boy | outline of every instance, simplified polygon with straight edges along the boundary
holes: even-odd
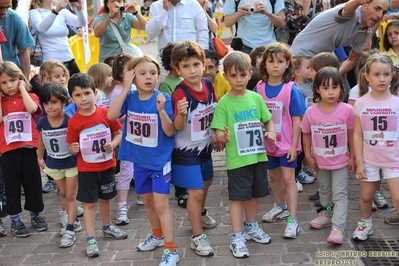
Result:
[[[247,54],[240,52],[232,52],[224,59],[223,66],[225,71],[224,75],[231,86],[231,91],[222,98],[218,104],[210,128],[216,131],[216,139],[226,144],[226,158],[228,173],[228,186],[230,205],[230,216],[233,234],[231,240],[230,249],[236,258],[245,258],[250,255],[245,244],[245,240],[252,240],[259,243],[266,244],[270,243],[271,239],[258,225],[257,214],[259,198],[265,197],[269,194],[266,164],[267,158],[264,143],[264,136],[274,142],[276,138],[275,127],[271,119],[271,114],[260,95],[246,89],[247,84],[252,75],[250,58]],[[244,233],[242,231],[242,224],[243,209],[245,212]],[[267,131],[262,134],[264,127]]]
[[[71,96],[71,99],[79,108],[73,117],[69,120],[67,137],[68,149],[72,155],[77,155],[78,181],[78,187],[77,200],[84,202],[84,222],[86,233],[86,252],[88,257],[98,257],[100,254],[95,237],[95,222],[96,202],[99,201],[100,211],[103,224],[102,230],[105,237],[109,237],[117,239],[126,239],[128,234],[111,224],[111,208],[110,199],[114,198],[117,193],[115,185],[114,167],[116,166],[116,161],[113,155],[114,148],[118,146],[121,140],[121,124],[116,120],[111,122],[107,117],[107,109],[95,105],[94,101],[97,94],[93,79],[87,74],[79,73],[72,76],[68,83],[68,91]]]
[[[211,155],[211,137],[209,129],[209,125],[213,115],[214,109],[214,103],[218,101],[211,82],[209,79],[202,79],[204,69],[205,53],[203,49],[199,44],[192,41],[184,41],[176,43],[172,51],[172,63],[180,76],[184,79],[176,88],[172,97],[175,118],[174,122],[174,126],[177,131],[175,139],[175,146],[172,155],[172,184],[188,189],[187,212],[190,222],[193,235],[191,241],[190,246],[199,256],[213,256],[214,252],[208,241],[207,236],[203,232],[202,227],[209,228],[214,228],[217,224],[204,207],[207,193],[209,187],[212,183],[213,175],[213,167]]]

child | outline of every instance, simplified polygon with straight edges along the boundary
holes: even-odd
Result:
[[[287,223],[283,236],[289,238],[296,238],[300,230],[299,228],[297,214],[298,200],[298,192],[295,180],[295,169],[297,165],[296,156],[301,151],[300,132],[300,127],[301,117],[304,113],[306,109],[301,93],[292,81],[294,70],[292,63],[292,55],[288,45],[281,43],[275,43],[268,46],[263,54],[258,66],[258,72],[261,78],[261,82],[259,82],[254,91],[262,95],[267,107],[272,113],[272,119],[276,128],[276,143],[265,141],[268,158],[267,168],[269,170],[270,182],[276,202],[272,210],[263,215],[262,220],[269,222],[275,222],[278,218],[282,219],[288,216]],[[286,194],[289,209],[287,210],[287,205],[284,199],[284,194]]]
[[[160,67],[157,61],[149,55],[135,58],[127,64],[128,71],[124,78],[124,89],[110,107],[107,115],[109,119],[114,120],[122,115],[126,115],[123,133],[122,142],[120,146],[119,157],[123,160],[131,161],[134,165],[136,194],[141,194],[153,232],[136,247],[138,251],[150,251],[159,246],[164,246],[164,252],[160,266],[175,265],[179,262],[179,255],[174,243],[174,219],[169,207],[169,201],[171,174],[171,158],[174,142],[173,110],[170,97],[166,94],[155,90],[160,71]],[[132,80],[136,85],[137,91],[131,91]],[[157,156],[157,160],[147,160],[153,156]]]
[[[209,129],[210,121],[212,119],[214,110],[214,103],[217,102],[217,97],[209,79],[202,79],[204,68],[205,54],[204,50],[199,44],[192,41],[183,41],[176,44],[172,51],[172,63],[176,68],[177,71],[184,79],[177,87],[172,97],[175,118],[174,123],[175,129],[178,130],[175,139],[175,146],[173,151],[172,164],[172,184],[188,189],[187,213],[193,233],[190,246],[199,256],[213,256],[214,252],[208,241],[207,237],[203,232],[202,227],[209,228],[213,228],[217,226],[216,222],[209,214],[205,207],[205,202],[208,190],[213,181],[213,167],[211,155],[212,150],[211,143],[211,137]]]
[[[0,132],[5,132],[0,139],[0,153],[2,154],[1,165],[6,191],[5,190],[7,212],[10,216],[11,220],[11,232],[16,237],[28,237],[30,234],[24,223],[20,220],[19,213],[21,213],[21,185],[25,190],[25,203],[24,208],[30,211],[30,215],[32,226],[39,231],[44,231],[49,228],[44,217],[38,214],[43,211],[44,206],[43,201],[40,169],[37,162],[38,133],[36,129],[37,122],[35,117],[42,114],[38,98],[35,94],[29,93],[29,85],[28,81],[18,66],[11,62],[5,62],[0,65],[1,108],[0,123]]]
[[[79,108],[73,117],[69,120],[68,127],[67,141],[70,154],[77,155],[78,179],[78,188],[77,199],[84,203],[84,222],[86,233],[86,253],[88,257],[98,257],[100,254],[95,237],[95,224],[96,202],[99,201],[100,209],[103,225],[102,229],[104,237],[109,237],[117,239],[126,239],[128,234],[111,224],[111,205],[110,200],[116,196],[114,169],[116,162],[112,151],[119,145],[121,138],[121,124],[117,121],[111,122],[106,118],[107,109],[99,107],[94,104],[96,93],[94,82],[92,78],[86,74],[77,73],[68,81],[68,89],[71,99]]]
[[[322,213],[308,224],[315,229],[319,229],[333,225],[327,242],[331,243],[342,244],[346,225],[347,212],[348,206],[347,187],[349,175],[348,172],[353,172],[355,167],[355,161],[353,147],[353,138],[354,118],[351,106],[343,102],[345,99],[345,89],[340,75],[338,69],[331,67],[325,67],[317,72],[313,85],[313,100],[315,104],[308,108],[303,118],[301,123],[303,135],[303,147],[307,163],[313,172],[317,173],[320,197],[322,207],[317,211]]]
[[[259,45],[252,50],[250,54],[251,62],[251,67],[252,75],[248,83],[247,88],[247,89],[252,91],[261,79],[258,74],[257,68],[258,60],[262,58],[262,55],[266,48],[267,47],[263,45]]]
[[[240,52],[231,52],[223,61],[224,75],[231,85],[231,89],[219,102],[212,120],[211,128],[216,130],[216,139],[226,144],[226,155],[229,183],[228,187],[230,204],[230,216],[233,234],[231,240],[230,249],[235,257],[240,258],[248,257],[249,253],[244,240],[251,240],[265,244],[270,243],[271,239],[258,225],[256,221],[259,199],[269,194],[266,164],[267,158],[263,142],[263,125],[266,130],[264,136],[274,141],[276,136],[274,124],[261,96],[245,88],[252,74],[251,69],[250,58],[247,54]],[[242,224],[243,209],[245,212],[244,233],[242,233]],[[255,114],[251,117],[242,115],[245,112]],[[249,125],[256,125],[256,127],[249,127]],[[248,136],[253,136],[254,141]]]
[[[102,63],[96,63],[91,66],[88,70],[88,75],[90,75],[93,79],[94,80],[97,91],[96,101],[95,102],[97,106],[99,106],[107,108],[109,107],[109,100],[104,91],[105,88],[111,86],[113,80],[112,73],[112,68],[107,65],[108,64]]]
[[[353,234],[353,238],[359,240],[366,240],[369,235],[373,234],[373,224],[371,214],[371,205],[380,176],[379,172],[382,171],[382,176],[386,179],[391,195],[392,201],[396,210],[399,210],[399,194],[397,188],[399,185],[399,171],[397,166],[399,161],[398,136],[397,127],[399,98],[391,94],[389,90],[389,86],[391,82],[393,73],[393,64],[392,60],[389,56],[382,54],[374,54],[366,61],[364,78],[368,81],[371,91],[358,99],[354,106],[355,121],[354,138],[354,144],[356,163],[356,176],[360,181],[360,202],[361,220]]]
[[[77,194],[77,178],[76,157],[71,155],[68,151],[68,146],[66,145],[67,127],[69,118],[62,109],[69,101],[67,93],[64,87],[57,83],[48,83],[40,90],[39,98],[45,109],[46,115],[41,117],[36,127],[39,132],[39,140],[37,160],[42,171],[54,179],[58,188],[62,206],[66,206],[67,214],[67,224],[62,233],[63,236],[60,243],[60,247],[69,247],[73,245],[76,240],[75,233],[81,231],[82,229],[79,219],[76,217],[77,209],[76,192]],[[47,152],[46,160],[43,159],[45,148]]]
[[[395,66],[399,65],[399,20],[391,20],[386,26],[386,28],[384,34],[384,48],[386,52],[385,53],[389,56],[390,56]]]

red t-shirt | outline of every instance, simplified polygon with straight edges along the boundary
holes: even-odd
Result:
[[[36,128],[37,123],[36,116],[42,115],[42,110],[40,105],[39,100],[37,95],[33,93],[29,93],[29,94],[33,101],[37,104],[38,108],[35,114],[30,115],[32,141],[18,141],[7,144],[6,140],[5,121],[0,121],[0,151],[3,155],[3,153],[23,147],[38,147],[38,132]],[[27,113],[27,110],[24,105],[22,96],[23,95],[19,94],[13,99],[7,96],[6,96],[1,99],[1,106],[3,114],[3,120],[11,113]],[[20,120],[16,118],[6,127],[8,134],[15,133],[14,136],[18,138],[18,133],[23,133],[27,132],[25,126],[27,121]],[[20,114],[24,116],[26,115]]]
[[[102,107],[97,106],[96,111],[92,114],[88,116],[84,116],[76,112],[70,119],[68,125],[67,143],[79,142],[81,132],[87,129],[96,128],[102,128],[106,127],[110,129],[111,135],[122,128],[122,126],[118,120],[112,121],[108,120],[107,115],[107,109]],[[116,161],[114,153],[112,159],[104,162],[96,163],[90,163],[83,160],[81,152],[79,152],[77,156],[77,167],[79,172],[102,172],[107,170],[116,166]]]

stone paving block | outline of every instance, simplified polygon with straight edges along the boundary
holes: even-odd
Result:
[[[48,254],[41,254],[39,255],[35,255],[27,256],[23,262],[23,264],[31,265],[35,265],[43,263],[49,263],[53,256],[54,255]]]
[[[53,256],[51,260],[51,263],[54,264],[67,263],[80,262],[86,259],[87,258],[86,253],[80,252],[74,252],[76,253],[68,252],[70,253],[58,254]],[[105,255],[103,254],[99,255],[101,256]]]
[[[293,254],[289,253],[281,256],[283,264],[284,263],[293,263],[306,264],[311,263],[313,262],[309,255],[310,254]]]
[[[116,261],[119,260],[139,260],[148,259],[152,258],[152,252],[142,252],[134,250],[124,250],[116,253],[114,260]]]
[[[262,255],[255,255],[249,254],[251,255],[247,258],[238,260],[238,265],[240,266],[249,265],[253,266],[257,265],[261,266],[268,265],[272,265],[276,264],[281,263],[281,256],[279,255],[266,255],[268,256]]]
[[[119,261],[115,262],[104,262],[99,265],[106,266],[132,266],[134,265],[132,261]],[[140,263],[140,265],[145,265],[144,263]],[[75,266],[79,266],[81,265],[77,265]]]
[[[7,256],[0,255],[0,266],[4,266],[15,265],[21,264],[24,259],[24,256],[22,256],[19,254],[15,255],[5,255]]]

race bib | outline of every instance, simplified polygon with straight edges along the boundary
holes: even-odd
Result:
[[[68,150],[68,145],[66,141],[67,133],[67,128],[61,128],[63,129],[47,130],[42,130],[42,139],[46,149],[47,155],[55,159],[61,159],[69,157],[71,155]]]
[[[276,133],[280,133],[281,132],[282,122],[283,107],[283,103],[279,101],[265,101],[265,103],[267,107],[272,114],[272,121],[274,122],[276,130]]]
[[[264,140],[264,135],[262,129],[262,123],[258,121],[254,121],[250,122],[240,122],[234,124],[234,130],[235,132],[238,151],[238,155],[242,156],[247,155],[259,153],[265,153]]]
[[[396,141],[398,138],[398,108],[394,107],[364,107],[360,113],[360,119],[362,124],[363,130],[364,139],[367,140],[390,141]]]
[[[33,141],[32,140],[31,115],[30,112],[13,112],[3,117],[4,127],[4,132],[6,143],[9,144],[15,142]]]
[[[136,145],[147,147],[158,147],[158,114],[145,114],[132,112],[128,111],[127,116],[127,129],[126,140]]]
[[[94,127],[85,130],[81,132],[80,137],[80,150],[82,157],[85,162],[92,163],[99,163],[107,161],[112,159],[114,153],[107,153],[104,149],[104,145],[111,142],[111,134],[110,129],[102,125]]]
[[[192,115],[191,124],[191,140],[194,141],[206,139],[210,136],[210,128],[209,128],[212,120],[215,109],[216,104],[215,103],[213,104],[208,106],[204,106],[204,108],[196,110],[198,111]]]
[[[323,127],[321,126],[311,126],[313,149],[314,153],[320,156],[327,157],[332,157],[348,153],[347,152],[348,141],[347,136],[347,125],[343,124],[341,125],[335,125]]]
[[[305,102],[306,108],[308,108],[314,104],[313,99],[313,97],[305,97]]]
[[[108,108],[109,108],[110,103],[109,100],[110,99],[106,99],[104,100],[100,100],[96,102],[96,105],[101,107]]]

